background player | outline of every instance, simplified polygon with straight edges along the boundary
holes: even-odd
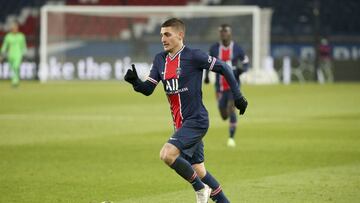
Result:
[[[322,38],[320,42],[320,44],[318,48],[319,56],[319,68],[322,72],[323,73],[324,81],[330,82],[334,82],[333,70],[332,63],[332,49],[328,41],[328,39],[324,38]]]
[[[219,27],[220,41],[216,43],[211,46],[209,55],[217,58],[227,63],[233,70],[235,76],[240,88],[240,81],[239,76],[244,72],[248,70],[249,64],[249,60],[247,56],[239,45],[232,40],[232,31],[231,27],[227,24],[223,24]],[[234,138],[236,130],[237,124],[237,115],[235,112],[234,104],[234,100],[232,95],[228,81],[221,74],[216,74],[215,81],[216,96],[218,102],[218,106],[222,119],[225,120],[229,118],[229,137],[227,145],[231,147],[235,147],[236,145]],[[209,73],[210,72],[206,71],[204,83],[209,84]],[[240,66],[239,61],[241,62],[242,66]]]
[[[205,169],[203,145],[202,139],[205,135],[209,126],[208,113],[203,104],[201,87],[202,83],[203,69],[215,71],[225,76],[228,82],[235,99],[235,104],[236,108],[240,109],[240,115],[245,112],[247,105],[246,99],[241,95],[238,85],[230,67],[221,61],[215,58],[210,56],[199,50],[195,50],[184,46],[185,26],[181,20],[173,18],[164,22],[161,27],[161,41],[165,51],[156,55],[149,75],[146,81],[142,81],[138,78],[134,64],[132,70],[128,70],[125,76],[125,80],[133,85],[134,90],[148,96],[151,95],[158,83],[162,81],[170,106],[171,111],[173,118],[175,132],[163,147],[160,152],[160,158],[186,180],[190,182],[196,192],[197,203],[207,203],[209,196],[217,203],[225,203],[229,202],[215,178]]]
[[[23,56],[26,52],[27,50],[26,41],[25,37],[23,33],[19,32],[18,25],[17,23],[13,23],[11,27],[11,31],[10,32],[6,34],[1,50],[1,54],[2,56],[0,57],[1,61],[4,56],[6,56],[9,63],[12,71],[11,76],[11,84],[15,87],[19,86],[20,74],[20,67],[22,60]]]

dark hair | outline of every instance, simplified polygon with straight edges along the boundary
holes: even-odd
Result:
[[[221,24],[219,27],[219,31],[231,31],[231,26],[228,24]]]
[[[163,27],[172,27],[176,28],[176,29],[184,32],[185,34],[185,25],[183,21],[177,18],[171,18],[167,20],[160,26]]]

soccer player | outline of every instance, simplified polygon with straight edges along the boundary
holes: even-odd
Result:
[[[27,50],[26,44],[26,40],[24,34],[20,32],[19,31],[17,23],[13,23],[11,27],[11,32],[7,33],[4,39],[4,41],[1,50],[1,55],[4,56],[7,54],[7,59],[10,65],[11,71],[12,69],[11,80],[11,84],[15,87],[19,86],[20,74],[20,67],[24,53],[25,54]],[[0,61],[2,61],[2,57],[0,57],[1,59]]]
[[[205,169],[204,160],[204,146],[202,140],[206,133],[209,126],[208,113],[202,102],[202,83],[203,69],[214,71],[224,75],[229,82],[234,99],[236,108],[240,109],[240,114],[244,113],[247,107],[247,102],[240,92],[238,85],[232,72],[230,67],[221,61],[216,59],[199,50],[192,49],[184,45],[185,29],[185,24],[180,19],[172,18],[163,23],[160,32],[162,45],[165,51],[156,55],[154,59],[152,68],[146,81],[142,81],[138,78],[134,64],[132,70],[128,70],[125,76],[125,80],[133,85],[134,90],[147,96],[151,95],[158,83],[161,81],[170,104],[174,127],[175,132],[164,145],[160,152],[160,156],[161,160],[187,181],[190,182],[195,191],[196,195],[197,203],[204,203],[208,202],[209,196],[217,203],[227,203],[229,202],[216,179]]]
[[[247,56],[239,45],[232,40],[232,31],[231,27],[227,24],[223,24],[219,27],[220,41],[216,43],[211,46],[209,55],[217,58],[227,63],[233,70],[236,79],[240,88],[240,81],[239,76],[244,72],[248,70],[249,64],[249,60]],[[227,79],[221,74],[217,73],[215,79],[215,87],[218,104],[219,111],[221,116],[223,120],[227,120],[229,117],[229,138],[227,144],[230,147],[235,147],[236,143],[234,139],[235,134],[237,125],[237,115],[235,111],[234,104],[234,99]],[[209,83],[209,71],[206,71],[204,82],[207,84]],[[241,62],[242,66],[240,66],[239,61]]]
[[[331,54],[332,50],[327,39],[326,38],[322,38],[320,44],[318,48],[319,56],[319,69],[321,70],[325,77],[324,79],[328,81],[329,82],[333,82],[334,80],[334,78],[332,68],[332,63]]]

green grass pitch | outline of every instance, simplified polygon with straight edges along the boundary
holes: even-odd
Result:
[[[77,203],[98,203],[106,200],[118,203],[188,203],[195,202],[195,196],[190,185],[184,181],[159,160],[159,150],[173,132],[169,107],[161,84],[150,98],[135,93],[128,84],[115,82],[53,82],[45,85],[33,82],[23,82],[19,88],[12,89],[8,81],[0,81],[0,202],[23,203],[56,202]],[[217,111],[213,86],[203,86],[204,102],[210,114],[210,129],[204,139],[207,169],[219,180],[226,194],[233,203],[250,202],[271,202],[278,203],[307,202],[359,202],[360,198],[360,83],[327,85],[307,84],[260,86],[244,85],[243,90],[250,103],[245,116],[240,118],[238,130],[236,135],[237,147],[233,149],[226,147],[228,132],[228,123],[221,120]]]

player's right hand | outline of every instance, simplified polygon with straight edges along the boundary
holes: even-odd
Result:
[[[128,83],[134,84],[134,83],[138,78],[139,80],[137,73],[136,68],[135,70],[135,66],[136,65],[132,64],[132,69],[128,69],[124,77],[125,81],[130,82]]]
[[[240,115],[243,115],[245,112],[248,105],[248,103],[244,96],[240,97],[239,99],[235,99],[234,102],[235,107],[240,110]]]

